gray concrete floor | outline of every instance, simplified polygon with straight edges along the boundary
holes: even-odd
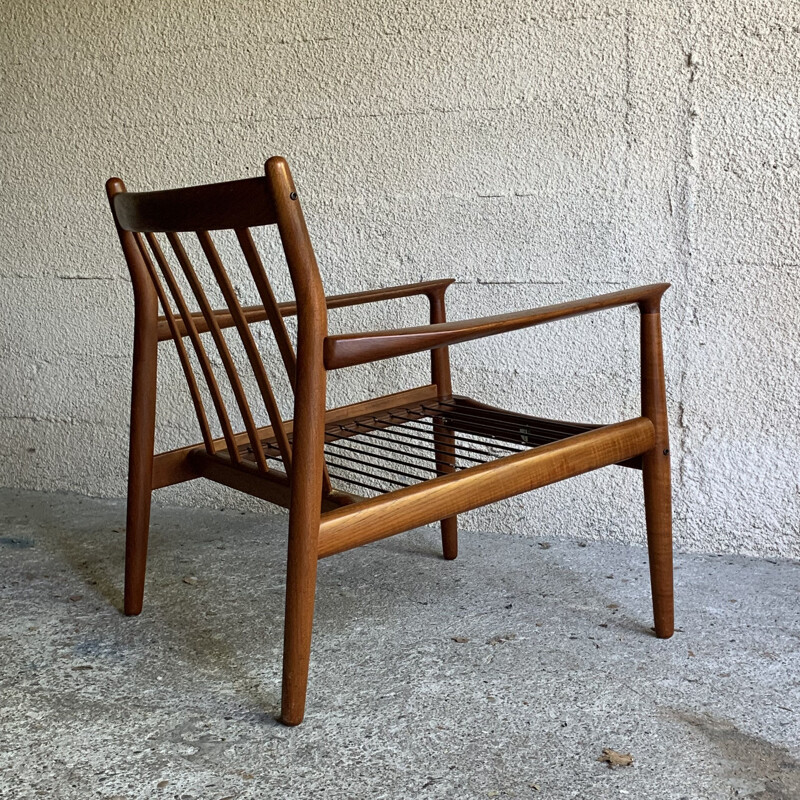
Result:
[[[285,517],[162,507],[154,510],[145,612],[138,618],[122,617],[123,507],[120,502],[0,490],[0,798],[112,798],[469,798],[792,799],[800,798],[800,616],[798,564],[731,556],[678,555],[676,577],[679,632],[669,641],[656,640],[650,630],[649,586],[644,549],[606,544],[516,539],[493,534],[462,534],[462,553],[454,563],[440,560],[435,530],[416,531],[321,562],[307,720],[292,730],[276,723],[280,687]],[[606,746],[633,755],[634,766],[611,769],[596,760]]]

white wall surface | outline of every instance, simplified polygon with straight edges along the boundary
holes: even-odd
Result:
[[[800,250],[800,4],[784,2],[568,0],[465,2],[460,0],[284,2],[39,2],[4,0],[0,23],[0,485],[124,495],[133,296],[104,195],[103,180],[119,174],[133,191],[257,175],[268,155],[286,155],[296,178],[329,293],[445,276],[458,279],[449,296],[451,319],[522,308],[664,279],[674,284],[665,301],[665,335],[673,445],[677,542],[682,548],[800,556]],[[629,308],[459,347],[452,353],[456,390],[487,401],[542,415],[603,422],[637,414],[637,313]],[[640,476],[632,470],[608,469],[470,514],[463,527],[552,536],[643,541]],[[362,399],[376,383],[395,390],[426,381],[425,359],[415,356],[332,379],[330,404]],[[160,381],[161,448],[199,440],[174,353],[166,350]],[[330,314],[332,330],[424,322],[423,301]],[[249,502],[201,482],[159,493],[170,502],[221,504]],[[273,242],[276,289],[286,298],[290,288]]]

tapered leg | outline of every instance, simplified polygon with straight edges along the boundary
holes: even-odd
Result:
[[[137,615],[142,611],[150,515],[155,423],[157,350],[157,316],[155,294],[145,294],[136,307],[134,342],[128,484],[127,502],[124,613],[128,615]]]
[[[656,635],[660,638],[668,638],[672,636],[674,629],[673,570],[670,467],[669,456],[658,450],[644,456],[643,475],[649,561]]]
[[[437,387],[439,398],[452,396],[451,376],[448,347],[431,351],[432,365],[432,381]],[[453,440],[449,431],[445,430],[434,434],[437,470],[442,473],[454,472],[455,467]],[[457,515],[441,520],[441,530],[443,557],[447,560],[456,559],[458,552],[458,536]],[[429,295],[430,305],[430,318],[431,324],[446,322],[446,315],[444,295],[446,286]]]
[[[434,436],[434,441],[437,469],[439,473],[452,473],[455,468],[452,444],[453,440],[450,436],[451,432],[439,427],[443,422],[443,418],[433,418],[436,425]],[[441,530],[443,557],[447,560],[452,560],[456,558],[458,553],[458,537],[457,516],[441,519]]]
[[[447,560],[452,560],[456,558],[458,554],[458,539],[457,516],[452,517],[441,520],[441,530],[443,553],[443,557]]]
[[[281,722],[290,726],[298,725],[303,720],[305,708],[315,599],[319,513],[317,509],[316,521],[307,519],[315,514],[292,514],[290,520],[285,617]],[[316,525],[316,533],[309,529],[309,525]]]
[[[660,638],[670,638],[674,631],[674,612],[671,490],[669,446],[660,316],[657,310],[643,310],[641,321],[642,390],[642,414],[653,422],[656,440],[654,448],[643,456],[643,479],[649,560],[656,635]]]

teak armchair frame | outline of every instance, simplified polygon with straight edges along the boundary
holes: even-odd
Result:
[[[445,293],[451,279],[326,297],[292,177],[285,159],[271,157],[261,178],[150,193],[128,193],[118,177],[107,181],[107,193],[134,289],[135,313],[126,542],[124,612],[135,616],[142,608],[152,490],[203,476],[290,509],[281,721],[291,726],[300,723],[304,715],[318,559],[440,519],[444,558],[456,558],[458,513],[608,465],[617,464],[642,469],[655,630],[662,639],[673,634],[670,468],[659,302],[669,284],[656,284],[547,307],[458,322],[446,322]],[[641,311],[641,416],[609,425],[576,424],[538,418],[494,408],[452,393],[448,349],[449,345],[634,303]],[[326,371],[422,351],[431,351],[431,384],[349,406],[326,410]],[[197,415],[203,442],[154,455],[158,343],[170,339],[176,347]],[[430,324],[419,327],[328,336],[326,310],[417,295],[429,298]],[[249,229],[274,224],[278,227],[295,295],[293,302],[277,302]],[[283,421],[250,325],[269,322],[294,393],[294,420]],[[261,302],[243,307],[209,231],[234,230]],[[237,331],[271,425],[257,428],[240,373],[222,330]],[[215,310],[180,235],[195,235],[227,308]],[[235,431],[218,381],[227,379],[245,430]],[[223,436],[214,437],[201,384],[210,400]],[[296,355],[283,321],[288,316],[297,316]],[[224,369],[215,370],[204,334],[209,334]],[[199,310],[191,310],[186,296],[194,296]]]

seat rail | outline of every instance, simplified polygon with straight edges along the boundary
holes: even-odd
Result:
[[[655,441],[654,426],[648,418],[637,418],[598,428],[492,461],[379,495],[321,515],[317,554],[321,558],[436,521],[446,515],[454,515],[592,470],[624,461],[651,450]]]

